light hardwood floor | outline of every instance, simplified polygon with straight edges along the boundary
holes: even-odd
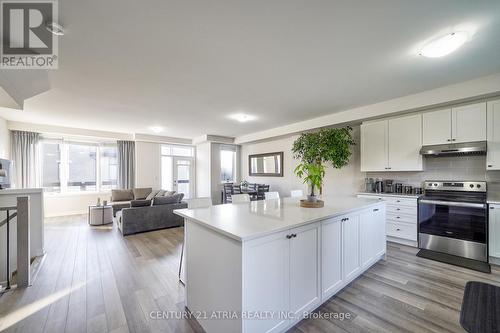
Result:
[[[183,232],[182,227],[122,237],[115,227],[91,227],[86,224],[84,215],[47,220],[46,226],[46,258],[32,287],[7,293],[0,297],[0,330],[11,332],[201,332],[200,328],[194,320],[180,318],[166,320],[150,318],[153,311],[184,311],[183,286],[176,280]],[[318,309],[315,313],[350,313],[350,319],[305,319],[289,331],[294,333],[321,332],[463,332],[458,322],[462,296],[465,283],[470,280],[484,281],[500,286],[500,269],[494,268],[492,274],[484,274],[416,257],[414,248],[389,244],[387,261],[381,261]]]

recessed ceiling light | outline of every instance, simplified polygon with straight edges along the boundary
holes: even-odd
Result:
[[[255,116],[242,113],[237,113],[230,115],[229,118],[240,122],[246,122],[251,121],[256,119],[256,117]]]
[[[445,56],[451,53],[456,50],[466,42],[468,38],[468,33],[464,31],[457,31],[438,38],[432,41],[427,44],[420,50],[419,54],[423,56],[432,58]]]
[[[47,22],[45,26],[48,31],[55,35],[60,36],[64,35],[64,28],[60,25],[58,23],[52,22]]]
[[[164,129],[162,127],[158,126],[153,126],[149,128],[151,129],[150,130],[155,133],[161,133]]]

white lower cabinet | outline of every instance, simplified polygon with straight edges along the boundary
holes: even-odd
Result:
[[[495,258],[500,264],[500,205],[496,204],[490,204],[489,207],[489,256]]]
[[[321,264],[322,270],[322,298],[327,299],[342,287],[343,280],[342,263],[343,259],[342,226],[342,218],[338,217],[323,221],[322,224],[321,234],[322,238],[322,260]]]
[[[359,215],[350,215],[343,218],[343,277],[344,281],[349,281],[356,277],[361,267],[360,259],[360,236],[359,219]]]
[[[249,313],[286,313],[289,309],[290,284],[289,280],[290,264],[290,242],[287,236],[291,233],[287,231],[268,236],[249,242],[245,250],[244,275],[243,284],[244,296],[243,300],[245,310]],[[287,318],[278,317],[265,320],[244,320],[244,332],[278,332],[283,330],[287,326],[288,322]]]
[[[355,213],[326,220],[322,222],[321,231],[321,237],[322,241],[321,250],[321,292],[323,301],[329,298],[354,279],[361,274],[384,255],[386,250],[385,223],[385,205],[382,204],[375,207]]]
[[[261,320],[243,320],[243,332],[282,332],[300,320],[304,314],[313,310],[366,270],[385,253],[385,204],[381,203],[371,208],[347,215],[324,220],[246,242],[243,249],[243,282],[242,286],[243,312],[260,314],[271,313],[276,317]]]
[[[316,223],[291,230],[290,249],[290,310],[296,317],[305,311],[313,310],[321,300],[319,268],[320,262],[320,224]]]
[[[383,207],[379,207],[361,212],[359,219],[360,229],[361,267],[366,267],[372,264],[373,261],[385,253],[386,247],[385,212]]]
[[[386,202],[386,214],[384,213],[386,224],[384,228],[389,241],[391,241],[411,246],[417,246],[417,230],[418,214],[417,197],[409,197],[389,195],[379,194],[361,194],[357,197],[377,200]]]

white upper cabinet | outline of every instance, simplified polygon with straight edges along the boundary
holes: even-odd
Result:
[[[486,120],[487,116],[486,111],[486,103],[479,103],[452,108],[452,142],[455,143],[481,141],[486,140]]]
[[[423,114],[423,145],[431,145],[480,141],[486,140],[486,103],[479,103],[456,107],[449,109],[428,112]]]
[[[390,119],[388,121],[388,167],[390,171],[423,171],[422,155],[419,153],[422,146],[422,115],[418,114],[419,115],[413,115]]]
[[[486,166],[488,170],[500,170],[500,100],[487,102],[487,149],[488,149],[487,153]]]
[[[388,150],[387,146],[388,134],[388,122],[385,120],[376,122],[364,123],[361,126],[361,171],[386,171],[388,167]]]
[[[452,129],[452,119],[452,113],[451,109],[446,109],[430,112],[424,113],[423,116],[422,127],[423,125],[423,145],[433,145],[447,143],[451,143]]]
[[[422,157],[419,152],[422,145],[422,117],[420,114],[393,118],[387,120],[365,123],[361,124],[361,171],[419,171],[423,170]]]

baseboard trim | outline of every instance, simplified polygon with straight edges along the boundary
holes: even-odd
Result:
[[[79,211],[73,211],[60,213],[54,214],[45,214],[45,218],[57,217],[64,216],[79,215],[83,215],[88,213],[88,210],[83,210]]]
[[[387,235],[386,240],[391,242],[405,245],[414,247],[418,247],[418,243],[415,241],[408,240],[396,237],[388,236]]]

